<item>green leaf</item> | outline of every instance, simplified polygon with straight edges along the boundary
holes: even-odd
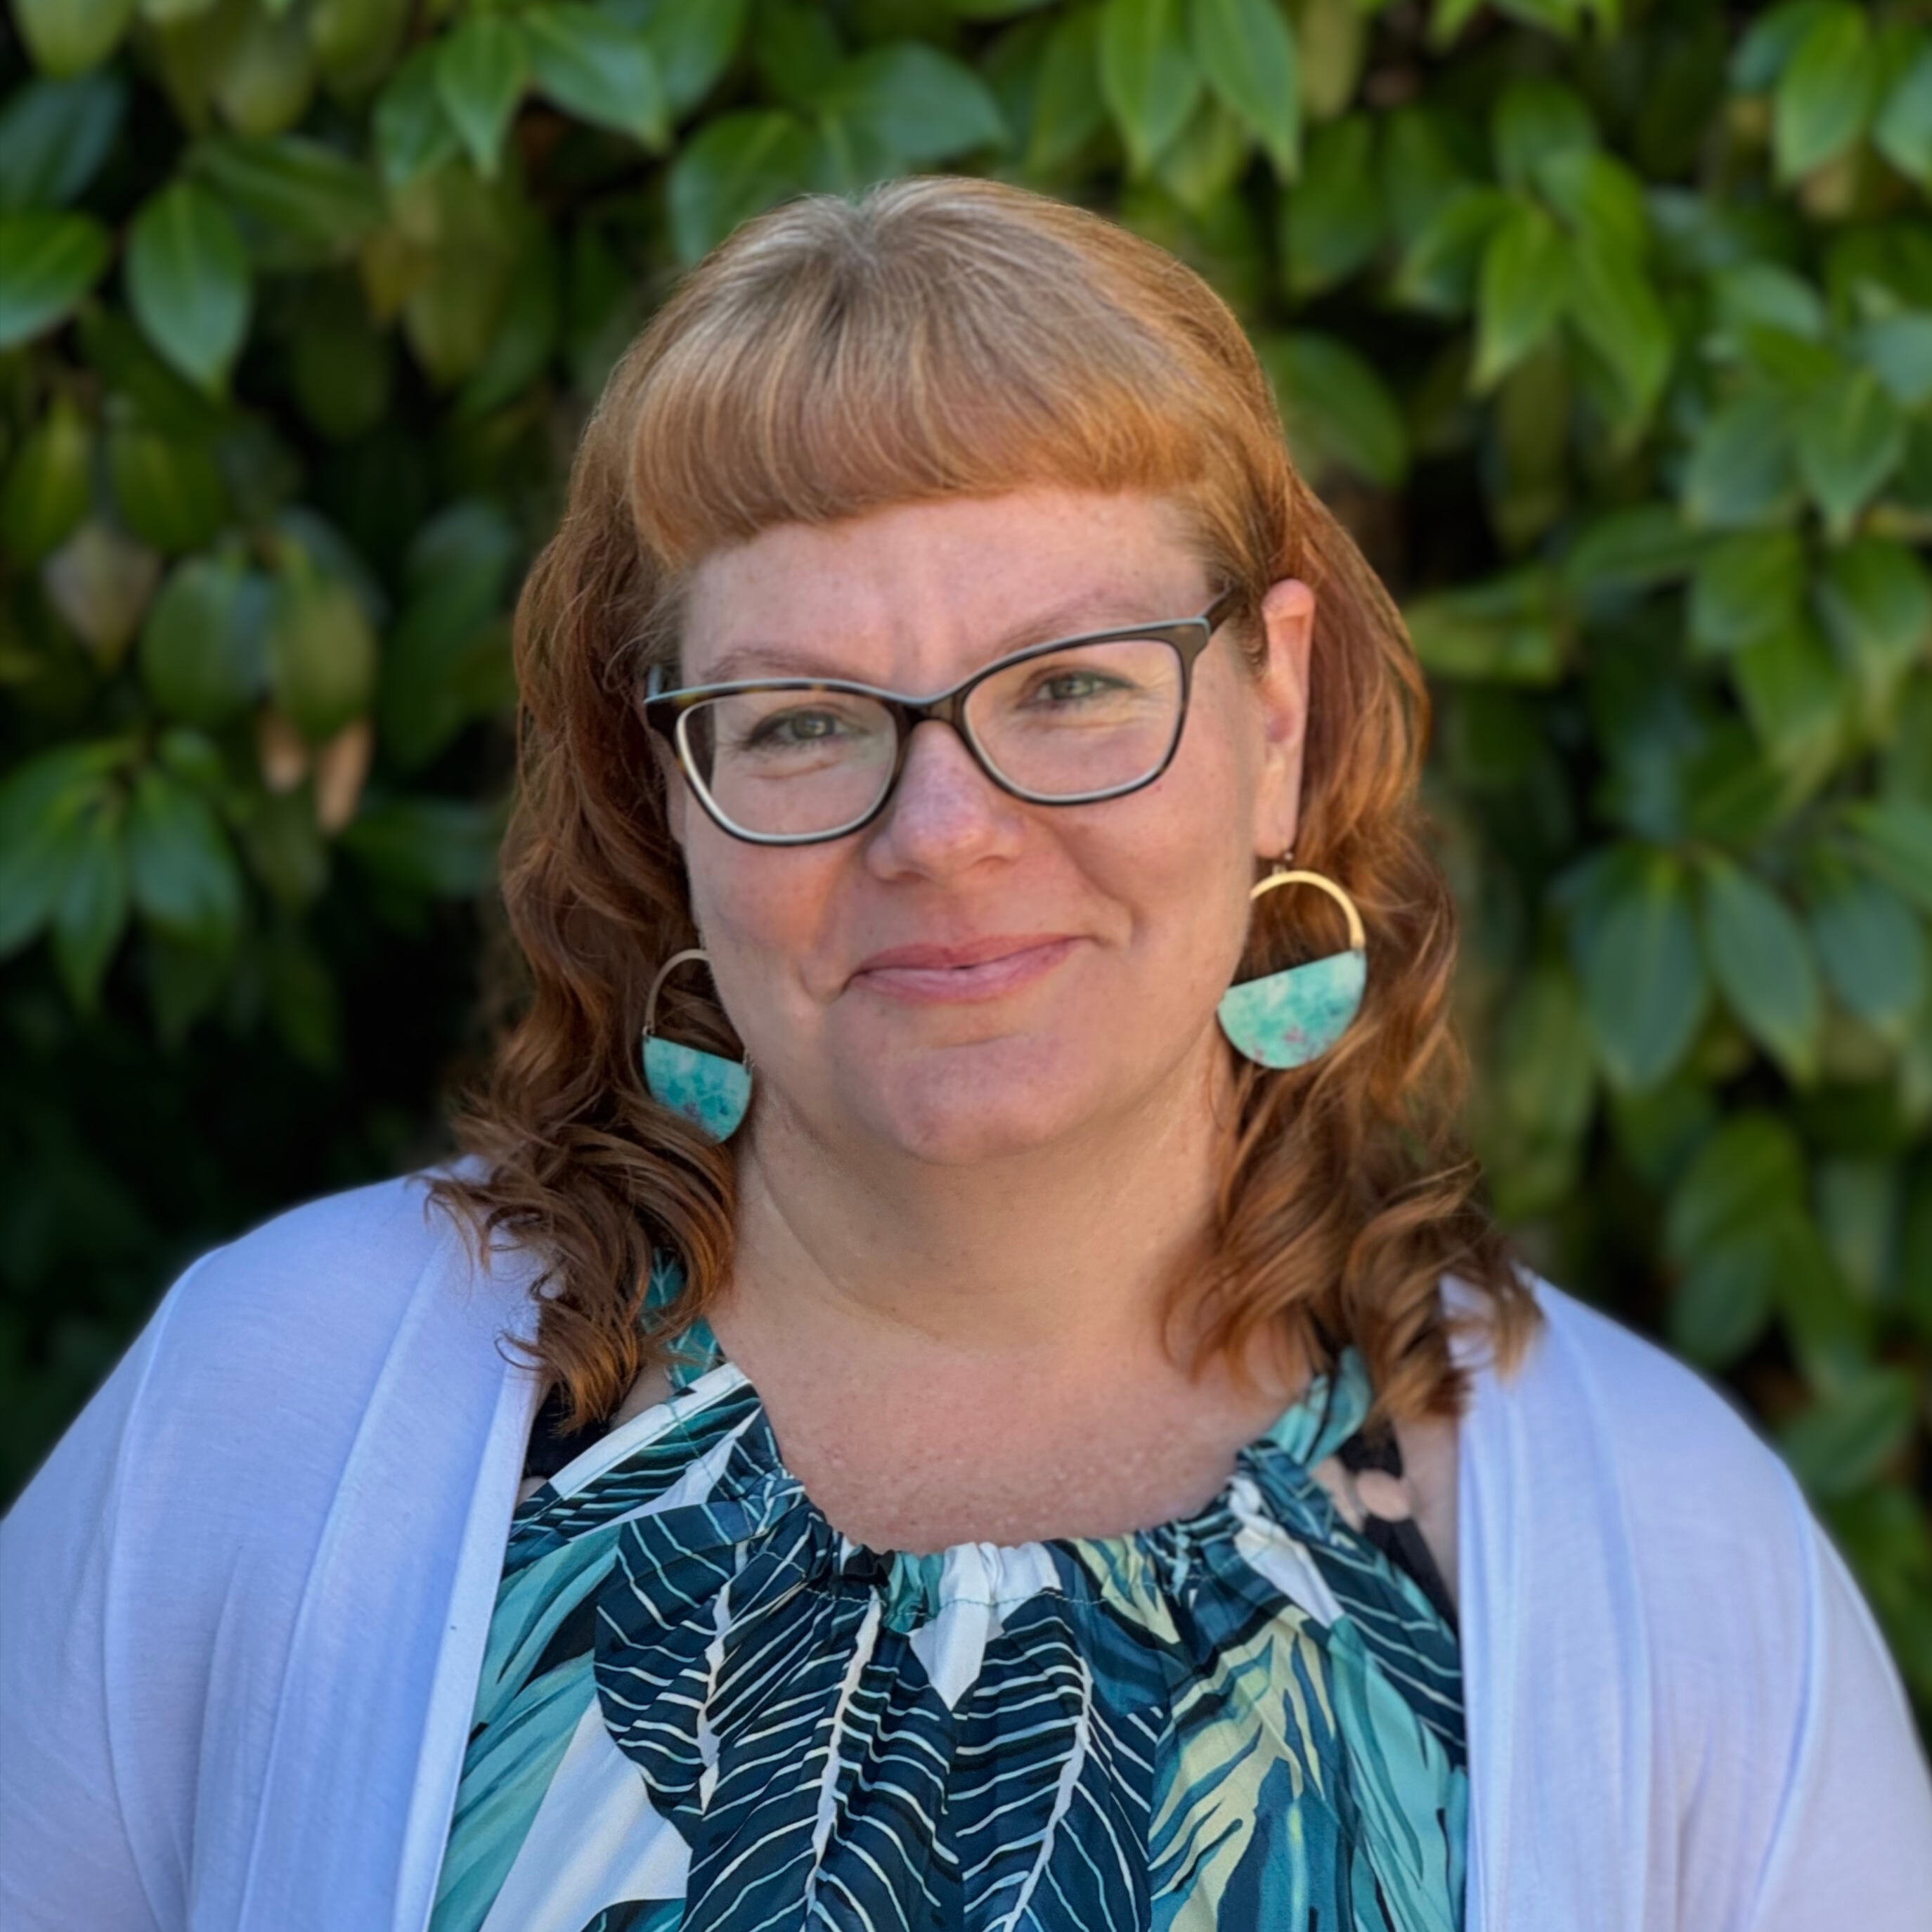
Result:
[[[1586,1006],[1604,1072],[1616,1086],[1638,1090],[1660,1083],[1683,1058],[1702,1021],[1708,1001],[1708,989],[1693,916],[1690,891],[1680,862],[1668,853],[1646,853],[1604,908],[1580,966]]]
[[[1754,731],[1775,764],[1807,788],[1822,781],[1831,770],[1842,745],[1845,715],[1844,695],[1829,651],[1808,622],[1800,622],[1736,650],[1730,660],[1732,678]]]
[[[1832,854],[1815,861],[1810,880],[1809,926],[1828,981],[1846,1009],[1896,1045],[1904,1044],[1932,986],[1924,926],[1900,895],[1882,879],[1858,871]]]
[[[140,773],[126,816],[126,845],[133,902],[151,926],[175,938],[212,950],[232,942],[241,918],[242,898],[241,875],[230,842],[213,812],[194,791],[166,772],[152,766]]]
[[[1106,123],[1106,109],[1098,77],[1102,11],[1098,5],[1073,7],[1055,20],[1040,56],[1026,164],[1029,172],[1048,175],[1078,157]]]
[[[1703,746],[1685,764],[1682,772],[1684,825],[1693,836],[1742,845],[1754,844],[1781,823],[1802,800],[1801,788],[1766,757],[1742,722],[1727,718],[1713,726]]]
[[[238,134],[249,137],[272,137],[291,128],[304,116],[314,92],[316,64],[305,24],[272,10],[249,13],[240,20],[238,34],[212,65],[208,76],[211,94],[227,123]]]
[[[176,567],[149,608],[140,639],[140,661],[142,677],[162,712],[186,724],[212,729],[226,723],[260,698],[266,683],[263,631],[266,615],[266,584],[244,568],[238,556],[188,558]]]
[[[1518,206],[1500,191],[1487,187],[1467,187],[1448,196],[1416,236],[1399,267],[1390,289],[1394,298],[1401,304],[1436,314],[1453,315],[1466,312],[1475,302],[1478,281],[1492,241]]]
[[[1518,202],[1484,247],[1478,290],[1477,345],[1469,386],[1478,394],[1487,392],[1544,342],[1556,325],[1569,298],[1570,249],[1548,214],[1532,203]]]
[[[488,890],[494,882],[501,827],[495,812],[472,803],[415,796],[368,805],[343,834],[340,843],[368,870],[392,889],[432,896],[467,898]]]
[[[1542,168],[1557,156],[1592,151],[1599,146],[1599,135],[1588,108],[1573,89],[1544,77],[1511,80],[1502,88],[1492,114],[1491,139],[1498,180],[1506,189],[1519,192],[1531,188]]]
[[[1650,224],[1642,182],[1626,165],[1610,156],[1583,146],[1564,146],[1538,159],[1530,172],[1533,182],[1552,209],[1579,237],[1591,242],[1616,256],[1640,266],[1650,244]]]
[[[1702,1256],[1688,1268],[1676,1286],[1665,1309],[1666,1331],[1673,1347],[1694,1362],[1715,1370],[1728,1367],[1756,1343],[1768,1326],[1773,1312],[1784,1229],[1782,1217],[1739,1231],[1734,1238]]]
[[[647,40],[588,4],[568,4],[541,6],[517,16],[526,38],[536,87],[559,106],[579,119],[630,136],[646,147],[660,150],[669,141],[668,110],[656,59]]]
[[[1570,252],[1570,315],[1574,327],[1615,373],[1623,393],[1628,419],[1637,423],[1648,416],[1664,392],[1673,361],[1675,340],[1666,314],[1640,262],[1624,250],[1586,237],[1574,244]]]
[[[1286,278],[1290,294],[1302,298],[1345,280],[1372,258],[1382,238],[1382,207],[1375,167],[1375,122],[1367,115],[1348,115],[1317,129],[1310,138],[1304,167],[1298,183],[1281,196]]]
[[[1290,179],[1296,172],[1300,146],[1300,105],[1297,50],[1287,20],[1273,0],[1193,0],[1188,10],[1193,49],[1201,70],[1216,96],[1261,143],[1280,179]]]
[[[1921,38],[1915,58],[1892,80],[1872,128],[1874,144],[1899,171],[1928,189],[1932,189],[1932,38]]]
[[[394,64],[396,55],[411,23],[411,0],[310,0],[303,22],[320,78],[330,91],[357,98],[365,95]]]
[[[1288,334],[1261,344],[1264,363],[1274,385],[1298,465],[1312,477],[1338,466],[1385,488],[1396,488],[1406,473],[1408,454],[1406,430],[1400,410],[1379,375],[1364,358],[1331,337],[1305,331]]]
[[[1796,425],[1796,454],[1807,486],[1834,536],[1846,534],[1859,511],[1896,468],[1906,449],[1906,425],[1901,413],[1869,370],[1850,368],[1810,394],[1800,411]]]
[[[1814,23],[1832,9],[1835,0],[1783,0],[1754,20],[1738,43],[1731,62],[1730,84],[1735,92],[1747,94],[1768,93],[1784,70],[1796,48]]]
[[[20,566],[34,565],[66,541],[85,517],[92,498],[94,439],[90,424],[71,395],[62,391],[52,397],[44,418],[30,431],[15,458],[0,495],[0,548]]]
[[[1404,251],[1412,248],[1450,202],[1478,188],[1486,165],[1480,137],[1464,118],[1433,106],[1414,102],[1381,115],[1379,186],[1393,236]],[[1509,199],[1491,187],[1483,188],[1502,207]]]
[[[1692,580],[1688,611],[1690,638],[1706,652],[1720,653],[1734,651],[1789,628],[1802,616],[1808,571],[1804,547],[1796,533],[1788,530],[1743,532],[1723,538],[1707,551]]]
[[[0,350],[8,350],[44,333],[64,320],[99,279],[112,252],[110,236],[100,224],[86,214],[34,211],[0,216]]]
[[[277,236],[308,245],[323,257],[345,255],[385,220],[386,207],[376,180],[359,163],[320,142],[292,135],[271,140],[216,139],[199,142],[189,153],[188,170],[214,188],[232,208]]]
[[[0,214],[32,207],[61,207],[79,196],[93,179],[118,134],[126,105],[127,88],[118,75],[94,74],[71,80],[36,80],[17,90],[0,112]]]
[[[130,532],[167,554],[178,554],[202,548],[217,536],[228,515],[228,495],[212,452],[204,442],[176,438],[134,422],[115,428],[108,437],[108,472],[116,505]]]
[[[777,103],[806,112],[814,112],[820,91],[831,84],[847,56],[832,10],[802,0],[758,0],[751,50],[757,74]]]
[[[1888,538],[1865,536],[1828,553],[1817,591],[1818,608],[1841,658],[1851,668],[1865,698],[1868,716],[1881,722],[1890,712],[1899,684],[1932,643],[1932,574],[1912,548]]]
[[[1165,150],[1155,166],[1155,179],[1180,206],[1198,219],[1211,219],[1216,210],[1225,207],[1231,190],[1246,168],[1252,148],[1250,138],[1240,124],[1212,94],[1204,94],[1182,135]]]
[[[1685,526],[1676,506],[1668,502],[1645,504],[1604,513],[1586,526],[1564,562],[1564,578],[1576,590],[1653,587],[1690,574],[1708,552],[1711,539]]]
[[[14,22],[36,66],[44,73],[59,78],[74,76],[95,66],[113,52],[135,17],[140,0],[14,0],[12,11]]]
[[[670,114],[681,117],[704,100],[727,69],[742,40],[749,10],[748,0],[661,0],[641,25],[659,69]]]
[[[1753,527],[1787,521],[1799,506],[1799,490],[1791,410],[1786,399],[1774,390],[1758,388],[1742,392],[1708,416],[1695,436],[1684,475],[1682,500],[1685,517],[1694,525],[1718,529]]]
[[[271,688],[280,710],[311,742],[328,740],[368,707],[374,692],[376,662],[376,640],[362,607],[351,586],[338,578],[324,575],[300,550],[292,547],[276,580],[268,614],[266,645]]]
[[[1840,0],[1822,10],[1799,40],[1777,82],[1773,111],[1773,148],[1779,179],[1790,182],[1835,159],[1862,135],[1874,112],[1881,77],[1867,12],[1852,0]]]
[[[908,164],[930,164],[1006,142],[1008,133],[994,97],[977,75],[946,53],[915,42],[877,48],[844,64],[817,100],[822,111],[839,116]]]
[[[404,770],[418,768],[444,748],[473,715],[493,702],[486,682],[493,659],[500,663],[501,620],[518,546],[515,531],[500,511],[484,502],[454,504],[427,526],[412,550],[406,603],[386,650],[376,710],[386,751]]]
[[[1490,580],[1414,599],[1405,607],[1404,615],[1415,649],[1424,666],[1438,676],[1492,679],[1503,682],[1541,685],[1555,682],[1563,670],[1563,645],[1554,602],[1554,580],[1542,566],[1529,566]]]
[[[557,348],[561,333],[561,266],[554,244],[546,235],[538,238],[512,279],[508,296],[494,332],[488,353],[466,383],[456,413],[460,420],[470,421],[503,406],[524,392],[542,374]]]
[[[1891,884],[1928,914],[1932,914],[1932,807],[1903,798],[1852,802],[1843,808],[1843,817],[1856,836],[1855,855],[1873,874]]]
[[[1753,329],[1772,329],[1820,343],[1827,332],[1828,316],[1825,302],[1814,284],[1786,268],[1772,261],[1750,260],[1724,269],[1712,278],[1710,289],[1714,331],[1706,346],[1725,351],[1736,347],[1730,338]]]
[[[792,114],[769,110],[730,112],[711,122],[682,147],[670,170],[668,192],[672,232],[680,260],[695,262],[742,222],[802,188],[812,162],[812,136],[803,123]]]
[[[71,1000],[83,1012],[92,1012],[97,1004],[100,983],[125,928],[128,911],[128,861],[115,814],[105,808],[88,812],[75,819],[60,840],[61,881],[51,914],[54,958]]]
[[[1768,1052],[1794,1081],[1808,1084],[1817,1075],[1822,1012],[1821,989],[1805,931],[1782,898],[1753,874],[1713,853],[1701,860],[1705,947],[1715,982],[1744,1029]]]
[[[1823,1396],[1782,1430],[1778,1440],[1784,1454],[1809,1494],[1822,1499],[1846,1496],[1869,1483],[1904,1445],[1913,1428],[1918,1403],[1918,1378],[1907,1368],[1888,1366],[1871,1368],[1855,1380]]]
[[[494,180],[500,167],[503,142],[530,76],[530,48],[519,19],[482,12],[469,16],[437,45],[436,76],[436,90],[446,114],[481,176]]]
[[[130,306],[148,340],[173,368],[210,394],[220,394],[246,334],[251,299],[250,272],[242,244],[225,208],[208,190],[190,181],[176,181],[144,202],[131,224],[125,272]]]
[[[1100,82],[1102,94],[1126,145],[1132,172],[1144,176],[1166,147],[1178,137],[1192,114],[1203,81],[1186,31],[1186,10],[1179,0],[1105,0],[1100,35]]]
[[[106,800],[105,780],[119,758],[117,746],[83,742],[63,745],[25,760],[0,781],[0,958],[10,955],[32,940],[52,916],[64,884],[67,846],[80,820]]]
[[[1511,1115],[1528,1128],[1568,1141],[1581,1132],[1590,1119],[1597,1082],[1589,1031],[1580,988],[1571,975],[1559,965],[1549,964],[1536,968],[1516,987],[1504,1008],[1498,1041],[1501,1057],[1500,1094]]]
[[[434,43],[416,48],[398,68],[377,100],[374,116],[375,148],[382,178],[392,188],[400,189],[453,158],[462,148],[457,131],[443,106],[437,82],[437,48]]]
[[[1701,1146],[1670,1192],[1663,1231],[1664,1252],[1682,1265],[1690,1265],[1724,1249],[1804,1202],[1807,1192],[1804,1156],[1791,1128],[1784,1119],[1761,1109],[1744,1108],[1731,1114]]]
[[[1907,312],[1866,324],[1850,339],[1852,352],[1874,372],[1895,400],[1908,410],[1915,410],[1932,398],[1932,314]]]
[[[393,392],[395,360],[392,336],[373,327],[359,291],[346,278],[325,279],[305,299],[290,342],[289,374],[294,395],[311,424],[330,440],[349,442],[371,430],[384,418]]]

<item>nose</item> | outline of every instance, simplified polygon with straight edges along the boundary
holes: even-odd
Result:
[[[904,765],[892,800],[872,830],[867,862],[880,876],[938,876],[958,872],[988,859],[1008,856],[1018,847],[1023,806],[991,782],[954,728],[935,719],[916,726],[908,740]]]

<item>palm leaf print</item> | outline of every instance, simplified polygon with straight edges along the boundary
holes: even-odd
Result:
[[[712,1347],[685,1390],[572,1463],[518,1511],[477,1701],[434,1932],[1459,1932],[1466,1792],[1456,1640],[1420,1587],[1344,1522],[1291,1443],[1326,1453],[1347,1438],[1367,1400],[1358,1368],[1322,1385],[1319,1406],[1244,1450],[1222,1495],[1191,1518],[1124,1535],[892,1556],[842,1538],[785,1466],[756,1391]]]

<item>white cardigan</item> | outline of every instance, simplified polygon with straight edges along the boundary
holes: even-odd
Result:
[[[413,1181],[366,1188],[300,1208],[202,1260],[186,1274],[0,1529],[0,1924],[8,1932],[422,1932],[430,1909],[532,1407],[535,1381],[499,1344],[530,1324],[528,1258],[506,1250],[484,1273]],[[1861,1598],[1781,1464],[1714,1389],[1647,1342],[1539,1281],[1546,1322],[1525,1365],[1505,1380],[1483,1368],[1460,1432],[1459,1574],[1470,1766],[1468,1932],[1922,1932],[1932,1922],[1932,1789],[1898,1678]]]

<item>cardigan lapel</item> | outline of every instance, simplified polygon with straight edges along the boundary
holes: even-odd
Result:
[[[262,1781],[254,1855],[236,1932],[333,1932],[344,1926],[422,1932],[431,1908],[539,1378],[506,1345],[534,1328],[533,1259],[500,1242],[488,1269],[475,1266],[466,1237],[443,1216],[444,1228],[404,1310],[374,1395],[355,1433],[304,1590]]]

